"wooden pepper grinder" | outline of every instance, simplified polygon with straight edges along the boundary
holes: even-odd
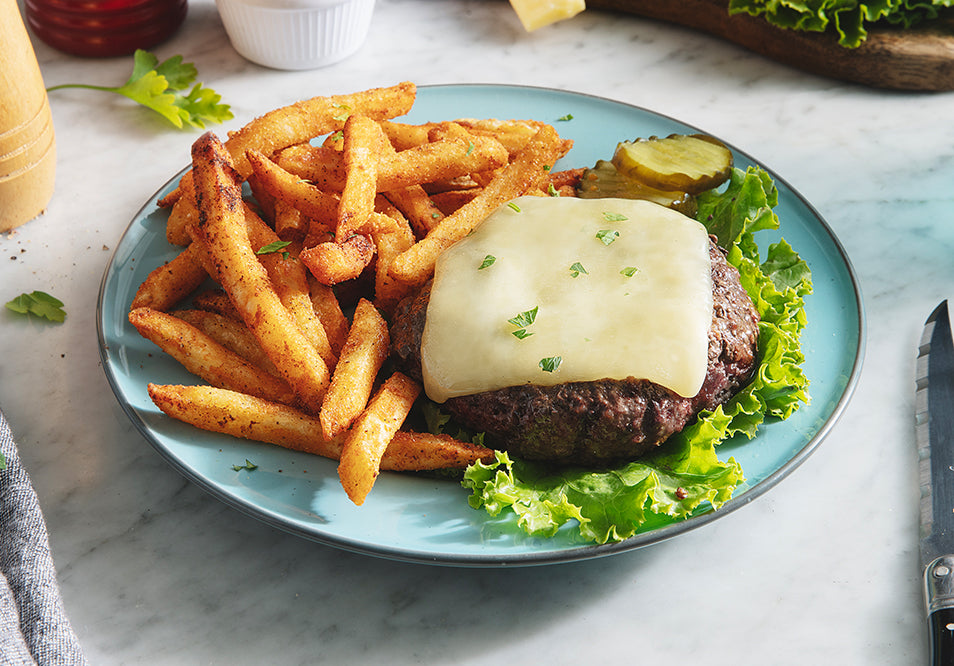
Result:
[[[53,194],[56,156],[52,117],[45,88],[35,54],[15,0],[0,0],[0,232],[6,232],[36,217],[45,210]]]

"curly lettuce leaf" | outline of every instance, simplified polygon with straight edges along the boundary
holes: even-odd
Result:
[[[753,236],[758,230],[778,228],[778,219],[773,210],[779,197],[769,174],[755,166],[745,171],[735,168],[725,189],[700,195],[698,219],[729,248],[728,260],[739,269],[742,283],[762,317],[759,329],[760,366],[753,380],[727,404],[700,415],[699,419],[647,457],[610,470],[598,471],[580,468],[560,468],[513,459],[499,451],[494,462],[473,464],[465,471],[463,485],[472,491],[469,504],[494,516],[511,509],[518,517],[518,525],[532,536],[551,537],[563,526],[575,524],[583,538],[599,544],[627,539],[647,527],[686,518],[698,510],[716,509],[730,499],[734,490],[744,481],[743,471],[735,459],[720,460],[715,450],[719,443],[737,435],[753,438],[766,417],[784,419],[809,400],[808,380],[801,368],[800,334],[805,325],[804,298],[812,292],[811,274],[807,265],[784,240],[770,246],[763,262]]]
[[[757,17],[761,16],[770,24],[780,28],[809,32],[821,32],[832,30],[837,36],[839,45],[848,48],[857,48],[866,40],[868,27],[873,23],[882,22],[904,28],[909,28],[923,21],[937,18],[941,9],[954,6],[954,0],[875,0],[865,3],[854,0],[729,0],[729,15],[744,13]]]

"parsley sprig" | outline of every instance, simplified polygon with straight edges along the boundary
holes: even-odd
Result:
[[[194,83],[198,72],[193,63],[184,63],[180,54],[161,62],[153,53],[140,49],[135,52],[133,72],[123,86],[112,87],[73,83],[61,84],[47,88],[48,92],[69,88],[81,88],[115,93],[126,97],[160,114],[169,122],[180,129],[187,125],[204,129],[206,122],[220,123],[233,118],[229,105],[221,104],[221,96],[211,89],[203,87],[203,83]]]

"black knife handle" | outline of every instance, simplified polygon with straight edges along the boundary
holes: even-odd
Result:
[[[954,608],[944,608],[931,613],[928,618],[930,629],[930,642],[931,662],[932,666],[951,666],[954,662]]]
[[[954,555],[942,555],[930,563],[925,569],[924,579],[930,635],[931,665],[936,666],[954,666]]]

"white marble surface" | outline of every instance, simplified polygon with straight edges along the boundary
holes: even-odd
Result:
[[[789,479],[754,503],[687,535],[649,548],[588,562],[519,569],[456,569],[396,563],[312,544],[241,515],[183,479],[136,432],[113,397],[100,365],[94,318],[98,285],[112,249],[138,207],[183,164],[197,132],[172,130],[117,97],[65,90],[52,99],[59,154],[57,192],[45,216],[0,239],[0,300],[40,288],[64,300],[70,316],[62,326],[42,325],[0,311],[0,406],[9,419],[45,510],[66,606],[92,663],[287,663],[496,664],[500,663],[917,664],[927,659],[918,563],[913,404],[914,351],[921,323],[940,299],[954,295],[954,122],[954,95],[878,91],[807,75],[682,28],[592,11],[532,36],[524,33],[506,3],[471,0],[379,0],[368,43],[355,56],[330,68],[298,73],[267,70],[244,61],[231,49],[211,0],[194,0],[182,32],[156,50],[162,57],[180,53],[197,64],[201,79],[231,102],[237,118],[218,130],[233,129],[268,108],[305,97],[393,83],[502,82],[572,89],[638,104],[704,128],[768,163],[817,207],[843,242],[861,281],[869,325],[866,364],[853,401],[825,443]],[[34,42],[47,86],[74,80],[117,84],[129,74],[127,59],[92,61],[66,56]]]

